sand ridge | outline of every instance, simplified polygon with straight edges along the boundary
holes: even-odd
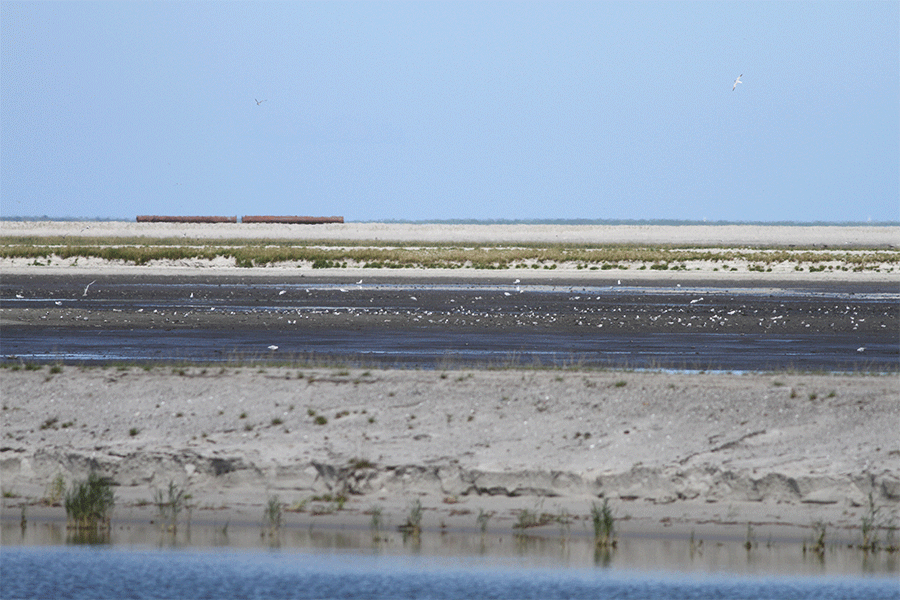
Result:
[[[394,507],[395,517],[415,497],[444,519],[464,506],[468,515],[487,506],[513,523],[515,511],[546,503],[584,513],[593,502],[605,497],[649,528],[675,518],[685,530],[706,523],[768,522],[803,527],[822,519],[839,529],[856,526],[870,495],[896,517],[900,498],[900,446],[895,431],[900,418],[900,397],[895,376],[768,374],[738,374],[541,370],[451,370],[419,371],[233,367],[70,368],[4,371],[0,383],[3,400],[2,486],[37,501],[58,473],[70,481],[94,469],[115,480],[126,513],[172,480],[189,488],[201,507],[262,506],[275,493],[288,505],[321,495],[345,495],[358,510],[380,503]]]

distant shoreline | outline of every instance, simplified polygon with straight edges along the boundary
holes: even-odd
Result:
[[[589,219],[585,218],[563,219],[443,219],[411,220],[397,219],[363,220],[345,219],[345,224],[370,224],[375,223],[409,225],[593,225],[616,226],[751,226],[786,227],[900,227],[900,220],[878,221],[797,221],[785,220],[777,221],[703,220],[681,219]],[[128,223],[135,222],[135,218],[115,217],[52,217],[44,216],[0,216],[0,222],[95,222]]]
[[[722,281],[750,280],[755,281],[893,281],[900,266],[900,227],[769,226],[563,225],[494,225],[363,223],[331,223],[327,224],[87,222],[6,222],[0,229],[4,241],[0,267],[5,273],[60,270],[71,273],[94,270],[106,273],[129,272],[264,273],[369,276],[379,273],[408,278],[434,277],[481,278],[501,275],[556,280],[568,278],[589,281],[704,279]]]
[[[675,246],[758,247],[897,248],[900,244],[900,226],[772,225],[681,224],[677,225],[651,224],[527,224],[481,223],[473,224],[431,223],[357,222],[314,224],[258,223],[167,223],[124,221],[4,221],[0,233],[3,237],[114,237],[177,238],[198,240],[237,239],[276,239],[399,242],[497,244],[521,243],[591,245],[637,244]]]

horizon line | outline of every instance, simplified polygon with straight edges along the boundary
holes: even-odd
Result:
[[[719,220],[697,219],[673,219],[669,218],[649,219],[581,218],[540,218],[520,219],[498,218],[488,219],[454,218],[452,219],[362,219],[358,220],[344,219],[346,224],[359,223],[418,224],[503,225],[695,225],[753,225],[776,226],[900,226],[900,220],[885,221],[871,220],[862,221],[844,220],[827,221],[823,220],[809,221],[787,220],[741,220],[723,219]],[[0,216],[0,222],[58,221],[63,222],[134,222],[136,218],[110,217],[51,217],[43,214],[42,216]]]

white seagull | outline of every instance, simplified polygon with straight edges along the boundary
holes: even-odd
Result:
[[[743,76],[742,74],[734,81],[733,88],[732,92],[733,91],[735,90],[737,84],[742,83],[741,78]]]
[[[261,105],[262,103],[268,101],[264,99],[262,101],[255,99],[254,99],[257,104],[257,105]]]

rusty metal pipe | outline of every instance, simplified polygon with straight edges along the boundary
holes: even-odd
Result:
[[[137,222],[160,222],[183,223],[237,223],[237,217],[213,216],[169,216],[147,215],[140,215],[136,217]]]
[[[343,223],[345,219],[341,216],[318,217],[308,216],[244,216],[240,219],[242,223],[277,223],[300,224],[313,224],[336,223]]]

